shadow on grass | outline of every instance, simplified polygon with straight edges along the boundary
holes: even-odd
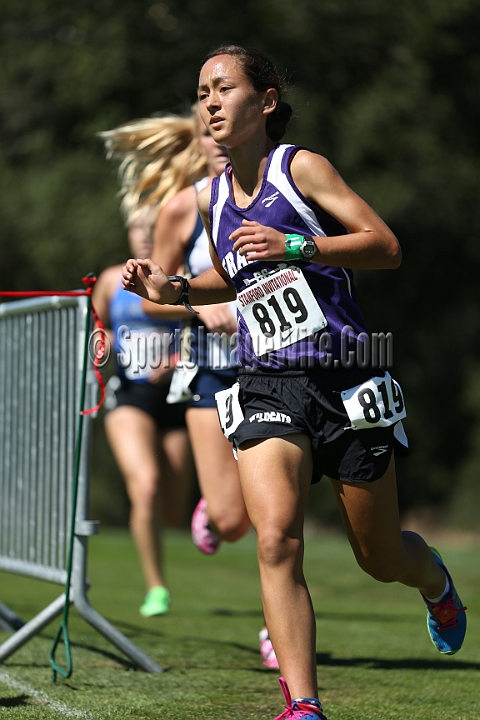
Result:
[[[27,695],[23,694],[16,697],[4,698],[0,698],[0,707],[3,708],[25,706],[31,704],[28,702],[29,696]]]
[[[165,633],[155,629],[151,626],[141,626],[121,620],[117,620],[109,618],[106,618],[113,626],[124,631],[125,634],[129,634],[130,639],[138,635],[146,635],[160,637],[158,638],[165,637]]]
[[[468,670],[480,670],[480,663],[443,659],[429,660],[416,658],[412,659],[407,658],[391,660],[371,657],[334,658],[330,653],[316,653],[316,659],[317,665],[336,667],[361,667],[379,670],[397,670],[401,669],[412,670],[433,670],[437,671]]]
[[[316,665],[336,667],[361,667],[379,670],[397,670],[401,669],[412,670],[430,670],[453,671],[480,670],[480,663],[443,658],[433,659],[412,658],[394,659],[383,659],[376,657],[361,657],[339,658],[333,657],[331,653],[316,653]],[[234,642],[189,636],[182,639],[188,642],[205,646],[218,646],[223,648],[222,654],[227,657],[226,648],[234,649],[253,656],[259,656],[258,648]],[[272,672],[264,667],[262,668],[247,668],[253,672]]]
[[[96,646],[76,641],[70,641],[70,645],[72,649],[80,649],[87,650],[101,656],[106,659],[113,661],[128,670],[134,670],[138,669],[136,665],[124,657]],[[50,666],[49,662],[44,663],[28,662],[9,662],[9,667],[24,667],[49,668]],[[53,636],[44,633],[40,633],[36,636],[46,640],[53,641]],[[63,647],[64,645],[63,639],[60,639],[59,646]]]
[[[126,670],[139,670],[138,666],[124,656],[115,653],[96,646],[76,641],[70,641],[71,649],[81,649],[89,651],[101,656],[107,660],[113,661]],[[155,630],[151,628],[143,627],[123,621],[109,619],[108,621],[115,627],[121,628],[132,637],[136,635],[146,635],[160,637],[164,637],[165,633]],[[9,662],[10,667],[34,667],[49,668],[49,663],[22,662],[18,663],[13,662]],[[37,637],[48,640],[53,641],[53,636],[42,631]],[[63,646],[63,639],[61,639],[58,644]],[[104,637],[100,634],[99,636]]]
[[[432,659],[413,658],[393,659],[381,659],[377,657],[362,657],[340,658],[333,657],[331,653],[316,653],[316,659],[317,665],[336,667],[371,667],[371,669],[388,670],[408,669],[415,670],[480,670],[480,663],[462,661],[444,658]],[[240,651],[251,656],[259,657],[259,651],[257,647],[235,642],[218,640],[213,638],[203,638],[191,636],[186,636],[178,640],[196,645],[222,648],[221,653],[225,658],[228,654],[228,649]],[[271,672],[266,667],[249,669],[255,672]]]
[[[345,613],[323,612],[315,612],[315,616],[317,620],[331,620],[343,622],[348,621],[354,621],[396,623],[411,623],[413,615],[409,615],[370,613]],[[254,617],[263,618],[263,614],[262,610],[235,610],[223,608],[218,608],[210,611],[211,615],[230,617]]]
[[[92,645],[79,642],[70,642],[72,650],[76,648],[80,649],[87,650],[101,656],[106,659],[111,660],[128,670],[132,670],[138,669],[136,665],[124,657],[98,647]]]

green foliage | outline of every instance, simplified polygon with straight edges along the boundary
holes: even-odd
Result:
[[[477,296],[479,264],[479,134],[480,6],[477,0],[401,0],[393,4],[387,0],[311,0],[228,3],[218,0],[137,1],[123,0],[4,0],[0,12],[0,111],[2,135],[0,150],[0,222],[5,240],[0,245],[3,289],[65,289],[79,286],[82,274],[125,259],[127,249],[119,215],[115,168],[104,161],[102,147],[95,133],[125,121],[161,111],[183,111],[194,101],[197,72],[204,54],[226,40],[257,46],[273,56],[289,81],[294,117],[286,140],[302,143],[326,155],[354,189],[367,199],[397,233],[405,253],[402,268],[395,272],[357,273],[360,296],[370,330],[394,332],[396,373],[406,392],[412,456],[401,469],[401,500],[403,510],[418,505],[450,506],[466,462],[471,460],[473,477],[480,465],[471,428],[480,421],[478,410],[466,407],[471,368],[478,365],[480,319]]]

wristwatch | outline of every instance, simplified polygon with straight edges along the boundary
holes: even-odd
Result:
[[[301,259],[309,260],[315,255],[317,248],[311,236],[306,236],[299,234],[286,234],[285,249],[285,259],[288,260],[303,260]]]
[[[183,305],[190,313],[195,314],[200,314],[192,308],[189,302],[189,284],[188,280],[184,277],[176,275],[172,276],[167,276],[168,280],[172,282],[173,281],[180,282],[181,288],[181,293],[178,299],[174,303],[170,303],[170,305]]]
[[[317,250],[316,244],[311,237],[304,236],[303,243],[301,244],[299,249],[302,255],[306,259],[311,259],[315,254]]]

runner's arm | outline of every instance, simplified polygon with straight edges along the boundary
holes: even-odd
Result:
[[[294,157],[291,164],[291,173],[295,183],[303,195],[335,218],[348,230],[348,235],[312,237],[317,249],[310,261],[332,266],[356,269],[397,269],[401,262],[401,250],[395,235],[367,203],[349,188],[329,162],[321,156],[302,149]],[[230,235],[234,250],[246,256],[247,260],[283,260],[285,256],[285,233],[257,222],[243,220],[242,225]]]
[[[323,156],[301,149],[294,157],[291,164],[291,172],[293,180],[303,195],[338,220],[349,231],[347,235],[313,238],[318,250],[312,261],[339,267],[356,268],[382,268],[393,269],[398,268],[401,262],[401,249],[396,237],[390,229],[368,204],[349,188],[332,165]]]
[[[161,267],[149,259],[144,260],[129,259],[122,271],[122,283],[125,290],[136,293],[145,298],[161,305],[175,303],[181,295],[181,285],[176,282],[170,282]],[[235,299],[236,295],[235,289],[230,281],[212,247],[211,254],[214,267],[191,281],[190,285],[189,300],[191,305],[206,305],[227,302]],[[210,188],[206,188],[199,193],[198,205],[207,233],[209,233],[208,208],[209,206]]]

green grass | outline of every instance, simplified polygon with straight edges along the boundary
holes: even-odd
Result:
[[[0,666],[0,718],[61,718],[69,708],[73,717],[149,720],[160,718],[171,720],[271,720],[281,712],[283,698],[277,682],[277,673],[262,667],[258,651],[258,632],[263,623],[253,535],[232,546],[224,545],[215,557],[204,557],[193,547],[187,533],[170,533],[166,541],[166,565],[173,601],[170,616],[144,621],[137,612],[143,596],[142,579],[132,542],[126,532],[105,532],[90,541],[89,577],[92,585],[89,595],[92,606],[166,669],[160,676],[135,670],[121,654],[72,610],[70,624],[74,669],[72,678],[52,684],[48,657],[57,620]],[[316,534],[307,539],[305,567],[317,615],[318,673],[321,697],[330,720],[444,720],[480,720],[480,543],[464,547],[440,541],[439,547],[469,610],[469,629],[463,650],[455,657],[442,657],[436,652],[427,636],[424,607],[416,592],[400,586],[382,586],[358,571],[344,538]],[[27,620],[60,593],[59,587],[0,573],[0,599]],[[63,664],[64,654],[60,645],[57,658]],[[0,642],[8,636],[0,632]]]

